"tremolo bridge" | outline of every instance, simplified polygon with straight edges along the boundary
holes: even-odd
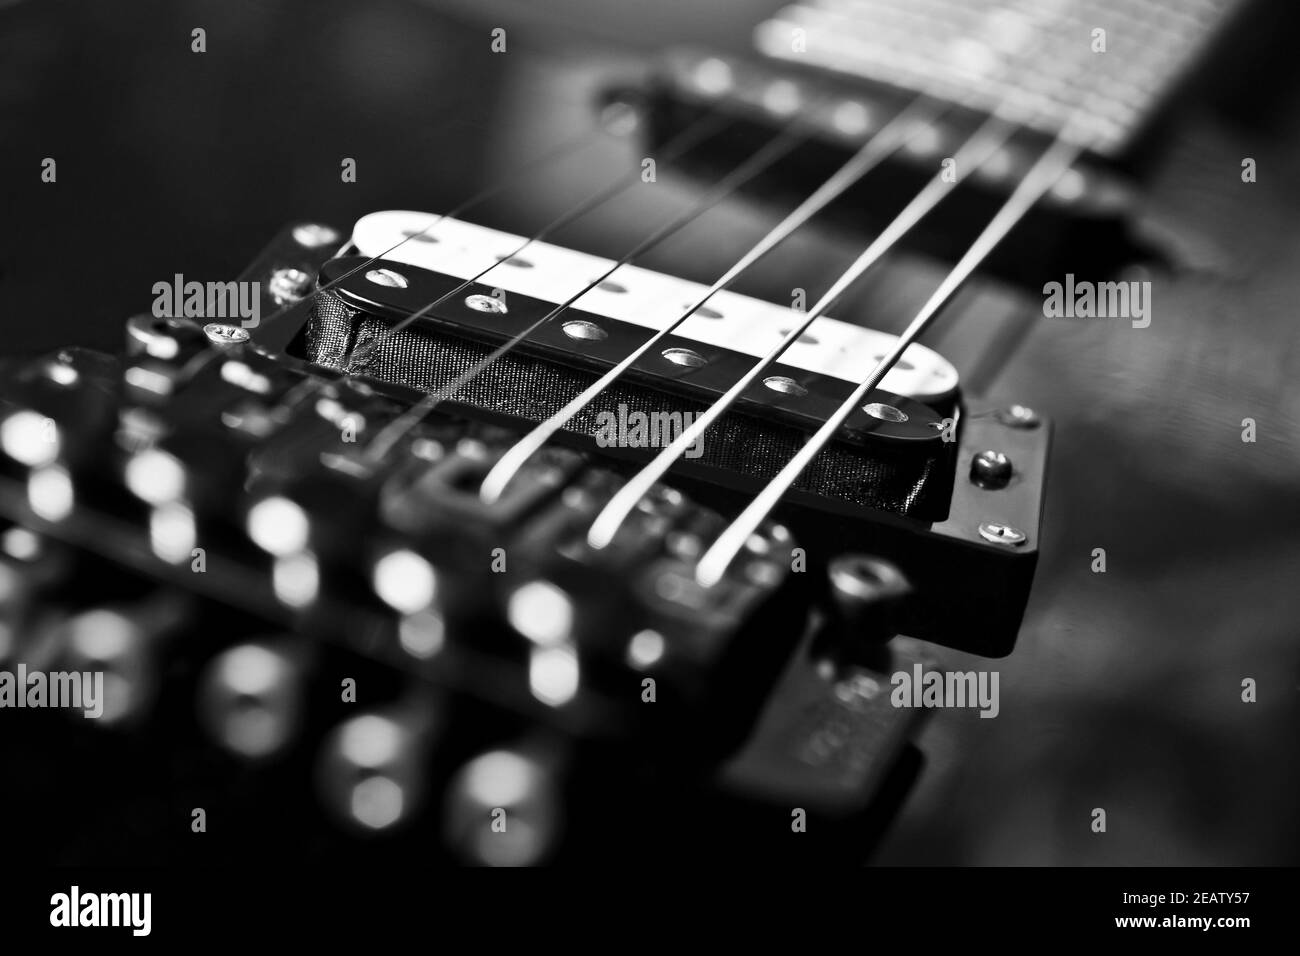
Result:
[[[436,396],[440,407],[519,431],[545,419],[699,297],[704,287],[633,266],[619,266],[610,278],[579,295],[616,263],[537,241],[515,256],[523,239],[462,222],[416,213],[384,211],[358,221],[350,244],[320,266],[321,293],[294,349],[320,365],[344,369],[400,396]],[[819,567],[833,553],[867,550],[900,564],[918,592],[942,594],[942,600],[905,602],[900,625],[907,633],[985,653],[1004,654],[1013,644],[1035,563],[1048,429],[1037,419],[964,403],[953,366],[930,348],[914,344],[790,493],[785,514]],[[628,370],[627,383],[610,389],[555,436],[558,442],[613,463],[642,461],[655,454],[772,348],[799,318],[796,311],[724,290]],[[737,407],[713,424],[673,471],[691,493],[728,511],[764,485],[894,341],[894,336],[823,317],[750,387]],[[461,383],[466,373],[508,344],[510,351]]]
[[[1013,647],[1036,560],[1047,428],[1028,410],[973,408],[960,393],[954,368],[928,348],[913,347],[718,582],[705,586],[694,575],[700,555],[890,344],[892,337],[821,318],[730,414],[706,429],[700,449],[642,500],[606,546],[593,547],[587,531],[654,447],[634,447],[627,429],[601,433],[602,415],[699,413],[778,341],[797,313],[730,293],[717,295],[615,390],[521,468],[496,500],[480,495],[483,479],[524,433],[639,345],[699,290],[632,268],[545,322],[575,291],[547,286],[560,259],[578,289],[611,265],[536,243],[493,284],[472,281],[502,248],[454,221],[436,229],[445,257],[436,262],[416,239],[371,262],[398,240],[368,222],[422,231],[432,217],[385,214],[360,223],[351,244],[322,243],[323,227],[286,229],[240,278],[261,289],[264,322],[254,327],[142,315],[128,321],[128,352],[121,360],[72,348],[13,369],[0,393],[0,509],[31,538],[4,568],[23,573],[24,600],[13,606],[17,658],[74,653],[22,615],[59,581],[61,555],[75,554],[81,581],[139,579],[141,594],[184,595],[187,600],[129,638],[101,666],[131,690],[113,719],[134,720],[153,704],[156,676],[169,667],[202,668],[197,690],[205,732],[228,752],[257,759],[295,744],[305,682],[361,677],[374,704],[319,743],[323,799],[351,824],[381,829],[419,811],[428,783],[417,758],[423,748],[472,761],[512,753],[557,788],[594,773],[619,807],[618,780],[640,780],[640,760],[678,765],[694,787],[803,806],[825,821],[849,820],[885,785],[917,716],[889,705],[888,674],[920,665],[926,640],[996,656]],[[357,766],[344,742],[355,726],[387,728],[410,744],[381,767]],[[399,815],[376,822],[349,797],[360,773],[401,794]],[[178,613],[203,614],[234,642],[218,652],[169,638]],[[810,766],[806,754],[850,726],[849,751]],[[521,348],[468,375],[524,331]],[[264,676],[253,689],[239,683],[254,664]],[[460,777],[434,780],[455,800]],[[605,824],[579,814],[596,836]]]

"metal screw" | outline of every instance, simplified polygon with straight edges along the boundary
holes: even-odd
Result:
[[[500,300],[491,296],[476,294],[465,298],[465,305],[477,311],[495,314],[505,314],[508,310],[506,304]]]
[[[972,482],[979,486],[990,489],[1005,487],[1012,477],[1013,469],[1010,459],[1004,454],[995,450],[986,450],[976,454],[972,461],[970,474]]]
[[[293,268],[283,268],[272,271],[267,290],[275,302],[280,305],[301,299],[310,288],[312,276],[301,270]]]
[[[781,574],[776,565],[767,561],[751,561],[745,565],[745,577],[754,585],[764,588],[769,588],[780,582]]]
[[[891,405],[879,403],[871,403],[863,406],[863,411],[872,417],[879,420],[896,423],[906,422],[909,416],[901,410]]]
[[[861,607],[898,599],[906,595],[910,589],[907,578],[892,562],[871,556],[859,554],[839,555],[830,562],[827,571],[833,594],[839,601],[847,601]]]
[[[409,281],[402,275],[392,270],[384,268],[369,270],[364,277],[371,282],[386,287],[404,289],[408,287]]]
[[[769,84],[763,95],[763,104],[770,112],[780,115],[787,115],[796,111],[802,102],[802,96],[799,88],[795,83],[785,79],[780,79]]]
[[[318,248],[340,241],[340,236],[337,231],[325,225],[313,223],[305,223],[295,227],[292,233],[294,240],[304,247],[311,248]]]
[[[640,124],[642,111],[639,105],[624,99],[610,101],[602,110],[600,117],[602,125],[610,132],[616,135],[628,135],[635,131]]]
[[[1024,544],[1027,539],[1025,533],[1012,526],[996,522],[987,522],[981,524],[978,529],[980,536],[991,543],[1001,544],[1014,547]]]
[[[791,378],[783,376],[770,376],[764,379],[764,385],[770,389],[785,394],[800,397],[807,395],[807,389]]]
[[[250,337],[249,332],[242,327],[218,323],[208,323],[202,329],[211,343],[222,346],[240,344],[248,341]]]
[[[839,621],[831,651],[834,658],[866,652],[892,639],[898,631],[899,616],[912,589],[904,573],[892,562],[865,554],[843,554],[831,560],[827,569],[833,616]]]
[[[607,337],[605,330],[596,324],[585,320],[573,320],[562,324],[561,328],[565,335],[575,340],[601,341]]]
[[[80,375],[73,363],[74,359],[71,353],[66,350],[61,350],[54,361],[48,363],[45,368],[45,375],[57,384],[64,386],[76,385],[80,378]]]
[[[853,137],[862,136],[871,128],[871,114],[862,103],[847,99],[836,107],[833,114],[832,121],[839,132],[844,135]]]
[[[1001,409],[994,413],[998,421],[1010,427],[1026,429],[1035,428],[1041,423],[1041,419],[1033,409],[1023,405],[1015,404],[1006,409]]]
[[[695,65],[693,78],[698,89],[711,96],[718,96],[728,91],[732,86],[734,80],[732,70],[729,64],[717,57],[710,57]]]
[[[699,368],[707,364],[707,359],[696,351],[684,348],[672,348],[664,350],[661,354],[663,358],[675,364],[691,368]]]

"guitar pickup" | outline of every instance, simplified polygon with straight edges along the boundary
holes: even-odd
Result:
[[[330,289],[339,305],[402,325],[415,316],[419,331],[444,334],[500,347],[519,338],[517,352],[578,370],[604,373],[634,351],[650,336],[641,325],[569,307],[548,320],[561,304],[518,293],[505,294],[487,283],[465,283],[458,278],[384,260],[370,262],[362,257],[341,257],[325,264],[320,281],[339,284]],[[734,349],[671,334],[629,368],[626,380],[708,407],[737,382],[758,360]],[[852,382],[778,362],[738,400],[739,411],[813,431],[826,421],[856,387]],[[859,446],[875,442],[922,447],[940,441],[942,410],[951,406],[947,400],[937,409],[898,393],[878,388],[845,422],[839,440]],[[393,336],[385,329],[373,327],[363,330],[353,346],[350,371],[363,372],[385,360],[378,352],[395,355]],[[684,407],[646,418],[646,443],[662,446],[693,422],[699,412]],[[441,366],[430,362],[419,377],[400,382],[431,392],[447,389],[450,397],[458,397],[453,375],[439,382]],[[603,421],[597,424],[597,440],[634,445],[637,439],[628,435],[639,423],[611,420],[612,430]],[[865,410],[874,405],[902,412],[874,415]],[[463,392],[479,387],[470,381]],[[935,401],[951,397],[929,395]]]
[[[510,320],[510,298],[520,295],[553,305],[569,304],[555,324],[559,329],[572,320],[598,326],[575,325],[566,332],[564,351],[577,355],[576,343],[605,343],[604,347],[591,346],[591,355],[625,355],[614,348],[623,343],[602,337],[606,321],[639,328],[635,346],[679,317],[709,291],[702,284],[450,218],[405,211],[381,211],[364,217],[355,223],[349,253],[414,266],[460,280],[479,279],[508,311],[480,302],[488,310],[477,324],[488,331]],[[803,318],[801,311],[725,290],[716,292],[679,326],[680,340],[672,344],[702,353],[717,348],[757,361]],[[897,337],[821,315],[781,356],[779,367],[798,384],[806,373],[856,384],[895,343]],[[912,344],[880,384],[882,389],[942,408],[959,387],[956,368],[924,344]],[[370,282],[349,283],[364,301],[380,292]],[[426,306],[432,301],[409,295],[394,297],[405,305]],[[691,379],[710,380],[712,373],[707,370]],[[679,370],[696,367],[679,362]]]

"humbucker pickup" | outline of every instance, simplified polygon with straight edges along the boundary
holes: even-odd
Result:
[[[707,291],[704,285],[627,264],[618,267],[616,274],[585,293],[584,288],[614,267],[615,261],[540,241],[529,242],[524,253],[513,254],[526,240],[522,237],[452,218],[417,212],[395,210],[372,213],[356,221],[352,236],[352,250],[358,255],[405,263],[465,281],[491,269],[479,282],[490,289],[555,304],[572,301],[562,322],[581,314],[598,323],[607,320],[655,332],[667,326]],[[680,326],[680,346],[700,351],[723,350],[752,358],[762,357],[802,318],[798,310],[722,289]],[[822,316],[780,358],[796,378],[804,374],[856,384],[895,343],[896,336]],[[882,381],[882,389],[939,407],[958,388],[958,373],[951,363],[928,347],[914,343]],[[575,327],[570,336],[576,356],[579,344],[599,350],[601,328]],[[405,305],[427,304],[430,300],[371,287],[375,299],[387,295]],[[345,288],[366,288],[362,282]]]

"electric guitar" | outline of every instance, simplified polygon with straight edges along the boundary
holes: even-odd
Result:
[[[472,151],[459,199],[418,192],[341,219],[291,220],[231,282],[156,264],[117,352],[71,346],[8,362],[0,390],[1,670],[14,674],[4,708],[6,765],[58,766],[12,799],[38,848],[78,776],[119,780],[106,815],[126,828],[74,835],[46,857],[85,862],[244,860],[281,849],[302,858],[524,864],[628,859],[648,846],[684,859],[1000,862],[1272,861],[1278,817],[1239,793],[1230,802],[1233,846],[1197,844],[1175,811],[1220,801],[1184,720],[1270,752],[1286,723],[1278,697],[1244,708],[1243,680],[1275,687],[1289,614],[1294,541],[1294,337],[1281,296],[1287,270],[1248,251],[1295,229],[1268,216],[1268,154],[1236,156],[1226,136],[1190,159],[1206,79],[1232,75],[1268,10],[1229,1],[1050,4],[813,0],[718,14],[752,49],[674,43],[612,63],[598,45],[551,36],[558,22],[507,3],[441,20],[419,5],[378,5],[384,33],[456,52],[435,149]],[[385,102],[418,46],[353,77],[355,104]],[[362,188],[376,162],[345,144],[326,150],[340,189]],[[78,707],[58,715],[54,680],[36,697],[32,675],[87,675]],[[1150,838],[1088,843],[1097,807]],[[1183,798],[1155,788],[1138,764],[1203,788]],[[473,78],[500,75],[488,130]],[[209,27],[198,57],[231,36]]]

